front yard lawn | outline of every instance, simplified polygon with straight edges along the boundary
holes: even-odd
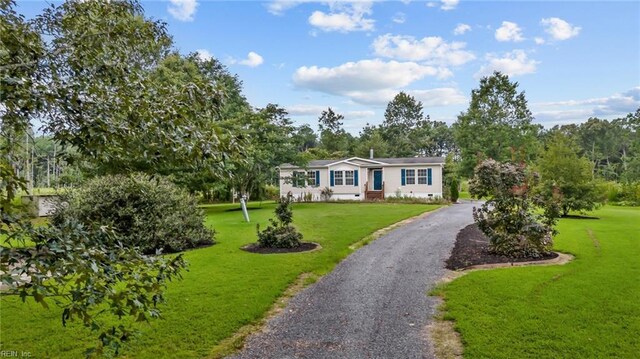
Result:
[[[161,307],[165,319],[152,321],[151,325],[142,325],[142,333],[130,343],[123,353],[127,358],[198,358],[210,355],[212,348],[222,340],[232,335],[242,326],[259,321],[285,290],[303,273],[325,274],[352,251],[349,246],[379,229],[406,218],[438,208],[434,205],[354,203],[308,203],[294,204],[294,224],[305,235],[303,240],[320,243],[323,250],[307,253],[264,255],[248,253],[239,249],[242,245],[256,241],[256,222],[264,228],[273,215],[274,204],[250,204],[251,223],[244,223],[238,205],[216,205],[205,208],[208,223],[218,232],[216,246],[186,252],[185,257],[190,264],[189,271],[184,273],[184,279],[170,284],[167,294],[168,303]],[[52,305],[49,311],[30,301],[23,305],[18,298],[5,298],[0,300],[0,349],[30,352],[32,357],[60,357],[71,358],[82,357],[85,349],[94,344],[92,334],[77,324],[62,328],[60,317],[62,312]]]
[[[461,333],[465,358],[636,358],[640,352],[640,208],[609,207],[593,213],[601,219],[561,219],[558,228],[560,233],[555,240],[555,249],[575,255],[575,260],[565,266],[525,267],[472,272],[435,291],[445,297],[445,319],[455,320],[455,328]]]

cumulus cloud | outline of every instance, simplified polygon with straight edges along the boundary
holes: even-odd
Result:
[[[466,103],[466,98],[458,89],[452,88],[434,88],[436,89],[416,90],[402,90],[406,93],[414,97],[423,103],[424,107],[438,107]],[[362,104],[376,106],[385,106],[389,102],[399,93],[400,89],[384,89],[373,91],[355,91],[348,94],[353,101]]]
[[[375,20],[366,17],[372,14],[372,3],[367,1],[360,1],[356,2],[336,2],[330,3],[330,11],[327,13],[320,11],[314,11],[308,19],[309,24],[325,32],[335,31],[340,32],[363,31],[370,31],[374,30]]]
[[[545,32],[550,35],[552,39],[556,40],[561,41],[569,39],[578,35],[582,27],[574,26],[562,19],[555,17],[551,18],[546,18],[542,19],[540,23],[544,28]]]
[[[447,11],[452,10],[456,8],[459,2],[459,0],[441,0],[441,9]]]
[[[622,117],[629,113],[635,112],[640,106],[640,87],[635,87],[627,91],[613,94],[611,96],[578,100],[573,100],[539,103],[535,103],[531,105],[532,111],[537,121],[550,126],[558,124],[571,123],[577,123],[586,121],[589,117],[614,118]]]
[[[288,10],[292,8],[297,6],[302,3],[307,2],[303,0],[275,0],[267,3],[267,9],[269,13],[276,15],[282,15]]]
[[[535,73],[538,62],[532,59],[529,59],[525,51],[521,50],[514,50],[506,53],[501,57],[499,57],[494,54],[487,54],[486,58],[487,63],[481,67],[479,71],[474,76],[475,78],[479,78],[483,76],[491,75],[495,70],[508,75],[513,76]]]
[[[211,60],[213,57],[213,56],[208,50],[204,49],[200,49],[196,50],[197,55],[200,60],[205,61]]]
[[[371,110],[358,110],[354,111],[349,111],[345,113],[345,117],[348,119],[359,119],[373,117],[375,114],[375,112]]]
[[[170,4],[168,5],[167,10],[174,18],[180,21],[193,21],[196,11],[198,4],[196,0],[169,0]]]
[[[252,51],[250,52],[249,52],[246,59],[239,61],[239,64],[244,65],[250,67],[256,67],[262,64],[264,61],[262,56]]]
[[[262,64],[264,61],[263,57],[255,52],[252,51],[248,53],[247,58],[240,60],[236,59],[232,57],[227,58],[227,62],[230,64],[238,64],[250,67],[256,67]]]
[[[543,38],[539,37],[535,37],[534,40],[534,41],[537,45],[541,45],[545,43],[545,40]]]
[[[456,26],[456,27],[453,31],[454,35],[461,35],[469,31],[471,31],[471,26],[467,24],[461,23]]]
[[[522,35],[522,30],[517,23],[507,21],[503,21],[502,26],[495,31],[495,36],[496,40],[503,42],[511,41],[514,42],[519,42],[524,40],[524,37]]]
[[[463,42],[453,42],[449,43],[439,37],[428,37],[418,40],[411,36],[407,36],[387,34],[374,39],[372,46],[376,55],[396,59],[415,61],[424,61],[428,63],[443,66],[458,66],[466,63],[476,58],[474,54],[465,50],[466,44]]]
[[[286,106],[286,109],[290,116],[316,116],[321,114],[321,112],[327,109],[327,106],[316,105],[304,104],[296,104],[294,105]]]
[[[376,104],[387,103],[401,88],[426,77],[446,78],[452,75],[448,69],[420,64],[413,62],[384,61],[376,59],[374,60],[363,60],[356,62],[350,62],[334,67],[303,66],[297,69],[293,76],[293,82],[298,87],[317,91],[338,96],[345,96],[356,102],[366,104]]]
[[[406,15],[402,12],[398,12],[392,17],[392,21],[395,23],[401,24],[405,22],[406,20]]]

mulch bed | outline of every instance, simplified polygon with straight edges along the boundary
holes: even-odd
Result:
[[[290,253],[305,252],[314,250],[320,247],[320,245],[316,243],[308,242],[302,242],[300,246],[292,248],[278,248],[262,247],[258,244],[254,243],[241,247],[242,250],[253,253],[264,254],[275,254]]]
[[[446,264],[446,269],[457,270],[476,265],[484,264],[507,263],[546,260],[555,258],[559,255],[553,252],[540,258],[518,258],[516,259],[506,256],[489,253],[489,240],[479,229],[475,223],[466,227],[459,232],[457,236],[455,245],[451,255]]]

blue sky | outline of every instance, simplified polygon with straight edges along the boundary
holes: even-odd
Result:
[[[432,119],[452,123],[458,114],[467,108],[471,90],[477,87],[479,78],[495,69],[507,73],[524,90],[537,122],[547,126],[584,121],[589,117],[614,118],[636,110],[640,105],[640,2],[590,1],[586,2],[520,1],[343,1],[323,2],[301,1],[233,1],[170,0],[164,1],[142,2],[148,16],[166,21],[178,49],[185,53],[196,51],[219,59],[243,80],[245,93],[252,106],[262,107],[269,103],[276,103],[286,108],[296,124],[309,123],[315,128],[320,112],[330,106],[345,116],[345,128],[356,135],[365,123],[382,123],[386,103],[399,91],[409,92],[424,103],[425,111]],[[28,17],[35,16],[46,2],[19,2],[19,10]]]

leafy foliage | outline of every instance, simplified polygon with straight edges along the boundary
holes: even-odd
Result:
[[[549,252],[552,245],[553,226],[558,216],[558,207],[553,201],[545,202],[531,195],[531,191],[536,182],[536,174],[531,175],[526,172],[524,165],[517,165],[502,163],[489,159],[480,163],[475,169],[474,177],[469,182],[470,193],[476,198],[487,198],[486,202],[479,208],[474,207],[473,216],[481,231],[486,234],[490,241],[490,250],[498,254],[514,257],[539,257]],[[535,204],[544,205],[545,210],[542,215],[535,213]]]
[[[486,158],[491,158],[498,161],[515,160],[529,160],[533,158],[537,150],[538,142],[537,138],[540,126],[532,124],[533,117],[528,107],[524,92],[517,93],[518,83],[510,81],[507,75],[496,72],[491,76],[482,78],[478,89],[472,90],[470,103],[467,111],[460,114],[454,126],[455,140],[462,158],[461,169],[461,174],[465,176],[471,176],[475,165],[480,161]]]
[[[449,198],[451,202],[455,203],[458,201],[459,195],[459,182],[457,178],[458,177],[453,177],[449,182]]]
[[[330,157],[340,158],[348,156],[352,149],[354,140],[353,136],[346,132],[343,127],[344,116],[336,112],[331,108],[328,109],[322,112],[318,120],[321,148],[327,151]]]
[[[547,148],[541,155],[537,163],[537,169],[541,177],[539,192],[545,199],[550,200],[556,196],[563,214],[567,215],[569,211],[582,211],[593,210],[600,201],[595,184],[592,179],[592,163],[586,158],[577,156],[577,147],[572,139],[560,133],[555,133],[547,144]]]
[[[176,252],[191,248],[213,243],[213,232],[204,226],[202,214],[196,206],[196,200],[167,180],[162,178],[138,174],[129,176],[120,175],[96,177],[65,196],[63,205],[58,208],[51,218],[52,226],[59,227],[72,220],[79,222],[88,227],[106,226],[114,230],[118,235],[118,240],[124,246],[138,249],[146,254],[152,254],[158,251],[167,252]],[[116,243],[106,243],[106,245],[116,245]]]
[[[258,241],[261,247],[282,248],[291,248],[298,247],[303,237],[291,224],[293,220],[293,213],[291,208],[291,204],[294,199],[290,196],[286,196],[281,198],[279,203],[275,210],[277,220],[269,219],[270,225],[261,232],[258,225],[257,227]]]
[[[0,229],[0,234],[9,236],[4,245],[10,244],[9,239],[28,239],[36,245],[32,247],[9,248],[4,246],[0,247],[0,281],[7,287],[0,292],[0,296],[19,296],[24,302],[29,296],[46,308],[52,302],[62,308],[62,325],[72,320],[78,320],[85,326],[98,333],[99,343],[92,351],[100,353],[119,350],[121,343],[131,336],[135,329],[135,325],[107,325],[109,317],[130,318],[135,322],[144,322],[161,315],[156,305],[163,301],[163,291],[168,281],[178,277],[185,264],[181,256],[171,258],[141,255],[136,249],[121,244],[122,238],[109,227],[94,225],[85,225],[72,218],[68,218],[53,226],[31,227]]]

